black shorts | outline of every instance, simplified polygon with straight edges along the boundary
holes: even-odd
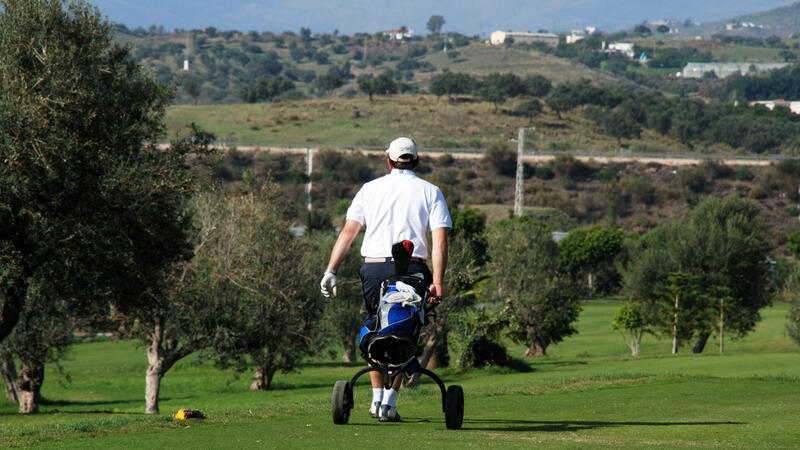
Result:
[[[395,274],[394,262],[365,263],[361,266],[359,273],[362,283],[364,306],[369,316],[374,315],[377,310],[380,294],[381,283],[388,278]],[[432,275],[427,265],[423,262],[410,262],[407,275],[422,274],[424,279],[428,284],[432,283]]]

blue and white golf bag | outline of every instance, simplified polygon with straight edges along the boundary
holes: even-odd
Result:
[[[384,281],[381,287],[381,296],[376,315],[370,318],[360,331],[359,345],[362,355],[368,362],[394,368],[404,367],[416,359],[416,345],[420,330],[425,324],[425,311],[424,306],[428,296],[428,287],[423,279],[413,276],[394,276]]]

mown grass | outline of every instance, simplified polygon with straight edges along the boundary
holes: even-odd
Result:
[[[549,348],[546,358],[525,361],[528,369],[522,372],[503,368],[489,368],[460,373],[448,368],[436,371],[447,382],[463,385],[466,395],[466,413],[462,431],[445,430],[438,389],[428,381],[415,391],[403,390],[398,401],[405,423],[381,425],[366,415],[369,392],[366,377],[360,379],[355,392],[356,406],[348,426],[334,426],[330,417],[330,393],[334,380],[351,378],[360,364],[342,364],[319,359],[307,363],[297,375],[276,375],[274,391],[247,393],[248,377],[235,378],[232,373],[184,360],[166,375],[162,389],[161,416],[143,415],[144,349],[129,341],[78,344],[64,365],[73,380],[68,383],[58,374],[48,370],[41,415],[18,416],[9,402],[0,401],[0,447],[24,446],[70,448],[175,448],[286,447],[363,448],[402,442],[405,446],[526,448],[539,444],[562,448],[588,447],[640,448],[663,447],[786,448],[796,446],[800,439],[795,419],[800,411],[800,349],[782,333],[786,304],[764,310],[764,319],[752,335],[726,344],[725,354],[719,355],[712,340],[703,355],[669,355],[669,341],[647,337],[640,358],[631,357],[622,338],[611,330],[610,322],[620,303],[613,301],[587,302],[578,324],[579,334]],[[208,416],[207,420],[180,422],[168,418],[179,408],[199,408]],[[511,355],[522,359],[523,346],[512,346]]]

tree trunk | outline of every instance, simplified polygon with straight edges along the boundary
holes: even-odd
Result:
[[[5,389],[6,397],[13,402],[19,404],[19,391],[17,385],[18,376],[12,355],[5,355],[0,358],[0,375],[3,379]]]
[[[14,277],[6,286],[2,293],[3,303],[2,308],[0,308],[0,343],[12,332],[19,320],[27,288],[24,275],[19,277]]]
[[[528,336],[530,343],[528,348],[526,349],[525,353],[525,357],[545,356],[548,343],[541,340],[537,338],[536,327],[532,326],[526,326],[525,330]]]
[[[642,334],[641,330],[636,329],[630,331],[629,346],[631,350],[633,356],[638,356],[643,333]]]
[[[441,333],[441,335],[437,343],[434,345],[431,357],[428,363],[428,368],[436,368],[449,367],[449,358],[447,336],[447,332]]]
[[[674,305],[675,309],[672,330],[672,354],[675,355],[678,351],[677,332],[678,316],[679,298],[677,295],[674,300]]]
[[[354,340],[348,338],[348,341],[344,343],[344,350],[342,356],[342,362],[349,363],[355,362],[357,357],[356,352],[356,346]]]
[[[162,365],[160,362],[151,362],[148,367],[146,375],[146,414],[159,414],[159,403],[160,383],[163,376]]]
[[[39,404],[41,400],[41,389],[44,379],[44,363],[38,363],[22,362],[22,366],[17,381],[17,386],[19,393],[19,412],[23,414],[30,414],[38,412]]]
[[[159,404],[160,384],[164,374],[168,368],[166,361],[166,353],[162,347],[162,343],[164,335],[163,319],[159,317],[155,320],[155,324],[151,336],[151,344],[147,350],[148,366],[146,374],[146,414],[159,414]]]
[[[441,352],[447,353],[447,334],[449,330],[446,325],[447,313],[445,312],[437,318],[436,322],[432,323],[430,327],[431,331],[426,338],[422,353],[419,359],[420,367],[430,369],[438,367],[445,367],[442,365],[436,365],[445,362],[449,365],[449,356],[443,360]],[[418,385],[420,378],[420,373],[414,373],[406,384],[409,388],[413,388]]]
[[[253,381],[250,387],[250,391],[262,391],[271,389],[271,382],[276,371],[273,367],[258,367],[255,372]]]
[[[724,299],[720,299],[720,310],[719,333],[719,353],[722,354],[724,350]]]
[[[532,341],[528,348],[526,349],[525,354],[526,357],[545,356],[546,354],[546,347],[541,345],[537,341]]]
[[[710,332],[704,332],[699,335],[697,340],[695,344],[692,349],[692,352],[696,354],[702,353],[707,342],[710,336]]]
[[[201,349],[208,345],[208,339],[195,339],[178,347],[178,342],[174,339],[166,338],[166,333],[163,317],[156,317],[154,321],[153,330],[150,336],[152,344],[147,348],[148,368],[146,374],[146,414],[159,414],[159,406],[160,384],[164,375],[176,362],[197,350]]]

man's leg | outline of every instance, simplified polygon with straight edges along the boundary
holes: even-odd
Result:
[[[362,283],[362,287],[364,302],[364,307],[369,317],[375,315],[382,281],[394,275],[394,262],[387,262],[385,263],[366,263],[360,267],[359,273]],[[369,411],[371,416],[377,419],[384,394],[384,384],[382,372],[371,371],[370,374],[373,396]]]
[[[382,422],[397,422],[402,420],[397,410],[396,403],[396,399],[404,378],[401,372],[396,377],[390,389],[384,389],[383,396],[380,408],[379,419]]]

